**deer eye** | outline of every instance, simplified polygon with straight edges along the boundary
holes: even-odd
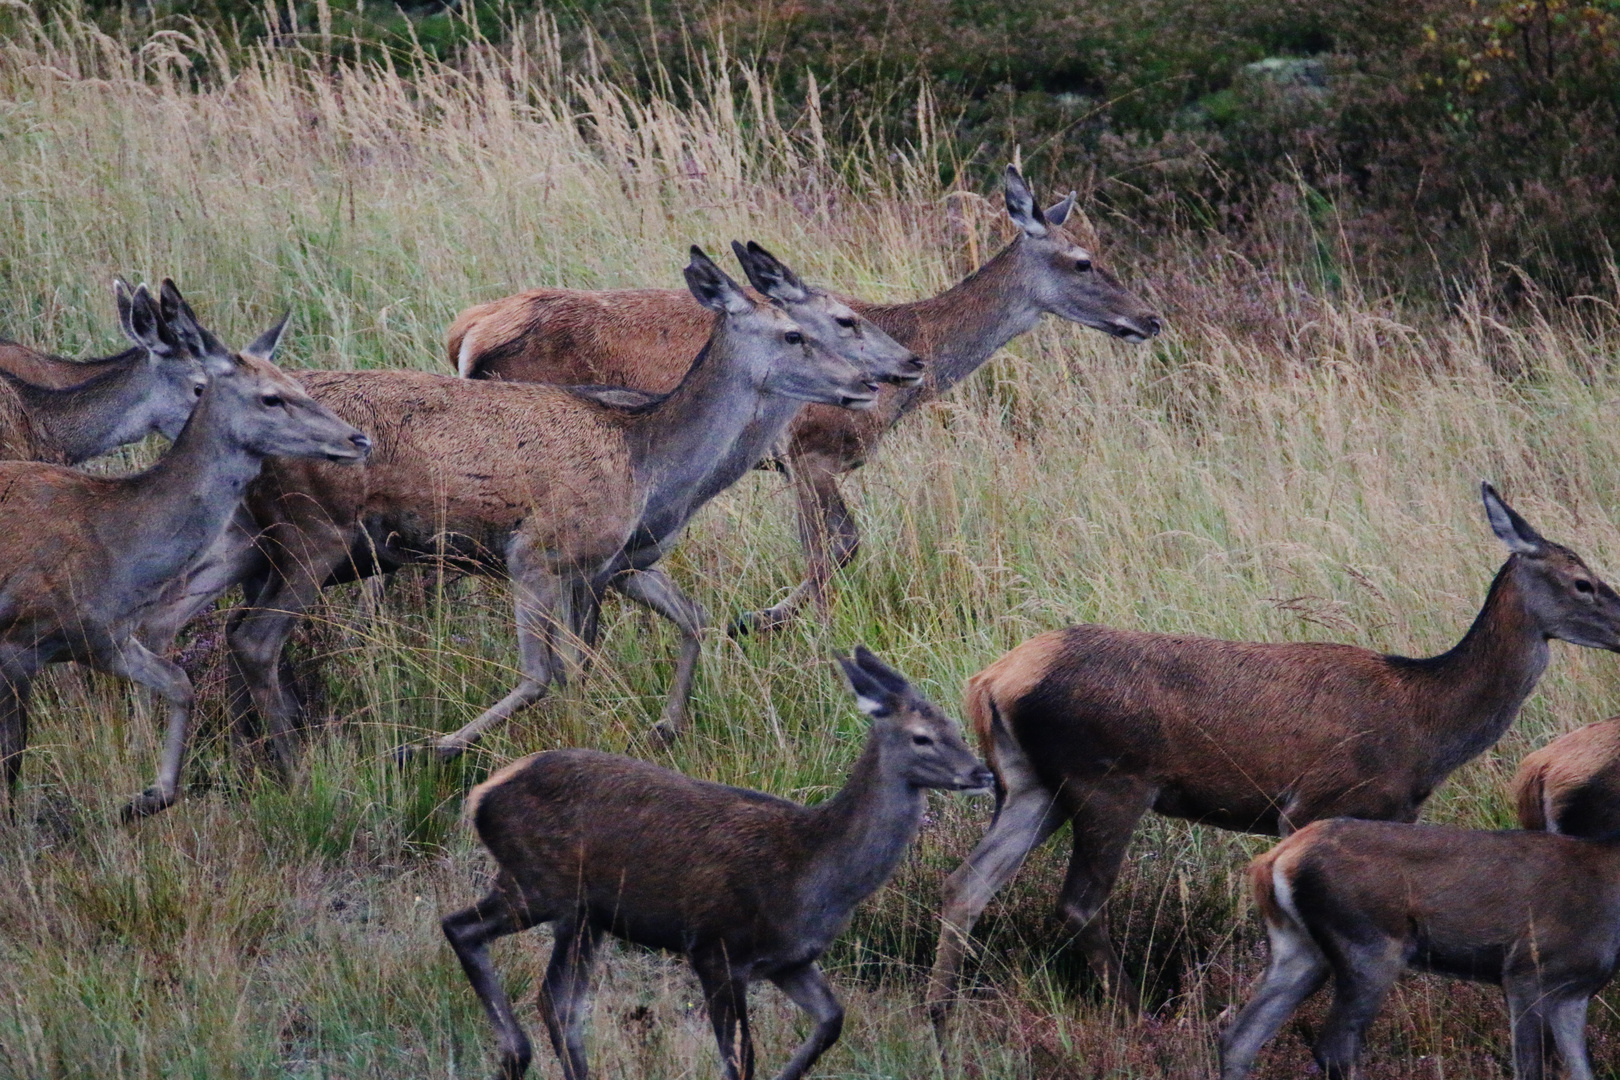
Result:
[[[202,397],[205,389],[205,385],[199,385],[194,387],[194,396],[198,398]]]
[[[797,331],[790,331],[784,334],[784,341],[789,344],[794,345],[801,345],[804,341],[803,334]]]
[[[913,745],[919,747],[932,746],[935,740],[928,736],[919,734],[912,737]]]
[[[1092,261],[1087,258],[1081,258],[1076,260],[1074,268],[1077,273],[1085,273],[1092,270]]]
[[[853,330],[857,328],[858,324],[854,318],[841,317],[835,320],[837,324],[840,328]]]
[[[261,399],[261,403],[267,407],[273,408],[282,406],[284,402],[281,396],[274,394],[266,394]]]
[[[1591,582],[1584,579],[1578,579],[1574,581],[1573,586],[1577,592],[1587,595],[1593,594],[1595,590]]]

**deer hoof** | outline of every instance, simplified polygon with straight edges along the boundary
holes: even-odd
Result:
[[[120,815],[121,821],[125,823],[153,815],[171,806],[176,800],[176,793],[165,793],[156,788],[149,788],[124,807]]]
[[[792,622],[792,613],[784,613],[775,608],[770,608],[757,611],[748,611],[739,615],[728,625],[727,632],[729,637],[734,639],[750,635],[764,636],[786,627]]]

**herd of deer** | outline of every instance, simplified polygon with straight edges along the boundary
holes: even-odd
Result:
[[[883,884],[917,835],[928,789],[996,792],[991,829],[948,881],[927,1004],[941,1043],[976,917],[1034,849],[1068,822],[1073,846],[1058,912],[1107,990],[1132,1007],[1139,1002],[1100,914],[1145,811],[1285,839],[1250,868],[1272,955],[1256,993],[1222,1038],[1222,1078],[1238,1080],[1295,1009],[1332,976],[1335,998],[1314,1050],[1328,1077],[1353,1076],[1362,1038],[1392,984],[1407,967],[1502,984],[1510,1010],[1515,1076],[1538,1077],[1555,1050],[1572,1077],[1591,1077],[1583,1036],[1587,1005],[1620,960],[1620,718],[1582,728],[1527,757],[1516,784],[1522,832],[1487,833],[1412,824],[1435,787],[1503,736],[1549,662],[1549,639],[1620,652],[1620,597],[1570,550],[1545,539],[1485,484],[1488,523],[1510,552],[1466,636],[1443,655],[1413,660],[1345,645],[1230,642],[1079,625],[1031,638],[968,681],[965,706],[989,766],[971,753],[955,723],[864,647],[840,663],[871,731],[846,787],[815,807],[700,781],[627,757],[576,750],[541,752],[496,771],[469,796],[469,817],[499,868],[493,891],[442,926],[498,1033],[502,1077],[522,1076],[532,1052],[487,955],[489,941],[546,922],[556,934],[539,1006],[566,1078],[587,1077],[582,1031],[592,955],[604,932],[685,955],[699,978],[728,1080],[754,1075],[745,996],[751,980],[774,981],[815,1023],[779,1077],[796,1080],[839,1035],[843,1012],[816,964],[859,902]],[[522,682],[471,722],[424,749],[452,757],[585,664],[608,589],[671,620],[682,641],[659,735],[680,736],[707,616],[656,564],[707,501],[762,464],[786,470],[796,488],[808,577],[779,605],[738,618],[733,633],[765,632],[828,600],[831,575],[855,555],[859,535],[837,485],[909,411],[944,392],[1049,313],[1137,343],[1157,335],[1160,321],[1065,230],[1074,195],[1043,211],[1011,167],[1005,197],[1016,238],[968,278],[931,300],[870,305],[809,286],[758,244],[733,246],[754,293],[741,288],[694,246],[686,290],[531,291],[463,311],[448,334],[457,377],[402,370],[282,373],[272,363],[286,319],[238,352],[207,331],[176,288],[114,285],[121,327],[135,347],[109,359],[73,362],[0,341],[0,756],[15,817],[32,681],[46,664],[72,659],[149,687],[168,706],[157,782],[126,805],[125,819],[157,813],[178,798],[193,694],[186,673],[164,655],[188,620],[240,585],[227,633],[232,724],[290,771],[296,754],[297,704],[278,681],[283,643],[325,588],[428,560],[508,580],[514,600]],[[70,467],[156,431],[173,443],[152,468],[118,477]]]

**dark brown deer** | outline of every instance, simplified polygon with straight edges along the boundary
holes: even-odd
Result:
[[[598,601],[608,587],[672,621],[684,639],[659,732],[672,737],[683,728],[706,616],[656,565],[694,513],[768,452],[802,400],[861,408],[871,404],[876,379],[916,379],[912,354],[902,351],[861,365],[813,343],[785,309],[753,301],[695,247],[686,275],[694,295],[713,313],[711,337],[679,386],[665,395],[628,394],[621,389],[471,381],[419,372],[314,372],[302,380],[314,397],[371,433],[378,447],[363,470],[347,471],[304,462],[273,462],[247,496],[268,561],[227,632],[238,682],[267,726],[276,756],[284,766],[291,761],[294,705],[280,689],[278,659],[287,634],[327,584],[423,561],[446,560],[470,572],[507,576],[513,585],[522,674],[519,685],[466,726],[433,744],[440,756],[457,756],[492,727],[539,699],[579,664],[578,646],[594,643]]]
[[[928,994],[929,1008],[942,1035],[972,925],[990,898],[1013,876],[1025,857],[1066,821],[1072,824],[1073,853],[1059,900],[1060,915],[1092,966],[1129,1005],[1136,1000],[1100,917],[1138,820],[1148,810],[1236,831],[1285,835],[1316,819],[1339,816],[1412,822],[1429,795],[1450,773],[1495,743],[1508,728],[1549,662],[1549,639],[1620,651],[1620,597],[1569,549],[1542,538],[1486,484],[1481,491],[1491,528],[1512,553],[1496,575],[1479,615],[1461,642],[1443,655],[1415,660],[1342,644],[1229,642],[1084,625],[1053,631],[1024,642],[968,681],[965,706],[1000,783],[998,812],[987,835],[946,884],[938,949]]]
[[[1271,962],[1248,1004],[1222,1038],[1222,1080],[1243,1080],[1261,1049],[1301,1003],[1333,977],[1334,1003],[1313,1044],[1315,1057],[1329,1080],[1353,1078],[1366,1032],[1395,982],[1407,968],[1502,985],[1510,1012],[1515,1080],[1539,1080],[1555,1047],[1571,1080],[1592,1080],[1584,1030],[1589,999],[1611,981],[1620,949],[1620,845],[1528,832],[1487,832],[1343,818],[1307,825],[1250,864],[1251,883],[1271,942]]]
[[[897,421],[976,371],[994,352],[1052,314],[1136,343],[1159,333],[1159,317],[1118,283],[1064,227],[1074,205],[1074,192],[1043,213],[1017,170],[1008,166],[1005,205],[1018,233],[1014,241],[962,282],[939,296],[907,304],[878,305],[852,299],[841,301],[860,326],[874,325],[930,361],[930,374],[920,385],[883,390],[874,408],[860,415],[813,405],[802,408],[787,435],[787,460],[798,500],[801,539],[808,562],[808,577],[785,600],[768,610],[743,614],[733,630],[768,630],[786,623],[806,601],[824,602],[830,576],[856,556],[860,534],[838,488],[837,477],[864,464]],[[708,332],[709,320],[682,290],[667,289],[589,291],[542,288],[464,310],[450,327],[449,360],[463,377],[559,383],[602,383],[664,393],[677,383]]]
[[[1620,840],[1620,716],[1582,726],[1523,758],[1512,785],[1521,829],[1546,831],[1590,839]]]
[[[355,462],[370,448],[365,435],[330,414],[269,362],[286,320],[236,355],[199,325],[172,283],[164,282],[164,306],[176,314],[166,322],[209,373],[207,387],[172,449],[150,469],[129,476],[107,477],[41,463],[0,462],[0,750],[13,814],[27,736],[27,701],[32,680],[46,664],[73,659],[144,685],[167,703],[167,731],[157,783],[124,808],[125,819],[152,814],[176,800],[193,694],[188,678],[178,666],[146,649],[135,636],[148,609],[160,601],[168,584],[212,547],[239,507],[244,489],[268,455]]]
[[[166,326],[158,305],[144,284],[132,291],[120,278],[114,286],[121,328],[137,347],[119,357],[90,362],[54,361],[61,366],[83,371],[83,381],[62,386],[32,384],[0,365],[0,459],[76,464],[153,433],[175,439],[207,384],[203,369]],[[23,347],[9,346],[6,353],[16,355]]]
[[[567,1080],[587,1080],[583,1030],[594,951],[604,933],[685,956],[701,982],[727,1080],[751,1080],[755,1066],[746,1005],[749,983],[764,978],[778,985],[814,1021],[814,1029],[776,1079],[797,1080],[839,1036],[844,1013],[816,962],[847,923],[855,905],[884,884],[916,836],[926,804],[925,789],[984,791],[993,777],[965,745],[955,723],[912,689],[905,679],[863,647],[841,663],[861,710],[873,718],[865,748],[841,792],[811,807],[759,793],[689,778],[646,762],[584,750],[560,750],[526,757],[498,771],[468,797],[471,821],[499,867],[494,890],[477,904],[443,919],[444,931],[498,1033],[501,1078],[518,1080],[530,1065],[531,1049],[487,953],[490,941],[546,922],[554,925],[555,945],[540,994],[540,1009]]]

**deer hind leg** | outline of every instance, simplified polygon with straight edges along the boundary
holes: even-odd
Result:
[[[1141,1004],[1140,993],[1127,974],[1111,942],[1102,909],[1113,888],[1136,825],[1153,801],[1154,788],[1133,778],[1110,778],[1087,785],[1073,785],[1064,792],[1073,828],[1073,847],[1069,868],[1060,893],[1057,911],[1067,930],[1073,934],[1094,973],[1104,981],[1106,991],[1133,1013]]]
[[[167,725],[156,783],[124,807],[120,817],[125,821],[152,815],[170,806],[178,798],[180,774],[186,746],[187,732],[194,696],[190,680],[179,666],[149,651],[132,636],[122,640],[92,643],[92,665],[108,673],[121,676],[148,688],[164,700],[167,707]]]
[[[1008,789],[987,834],[945,883],[939,936],[927,994],[928,1009],[943,1054],[948,1019],[955,1000],[960,967],[969,947],[972,928],[989,901],[1016,873],[1029,853],[1046,841],[1066,819],[1053,793],[1039,783],[1016,747],[999,746],[1002,778]]]
[[[1366,1032],[1382,1006],[1387,995],[1406,967],[1411,952],[1404,942],[1378,935],[1365,942],[1351,942],[1339,937],[1325,943],[1334,969],[1334,1000],[1313,1048],[1314,1056],[1329,1080],[1349,1080],[1354,1074]]]
[[[692,957],[692,964],[700,980],[719,1049],[724,1080],[753,1080],[755,1063],[747,1012],[748,979],[731,968],[722,952],[715,956]]]
[[[1555,1044],[1570,1080],[1589,1080],[1591,1072],[1585,1046],[1586,995],[1564,990],[1547,990],[1538,965],[1532,965],[1531,970],[1503,980],[1509,1010],[1514,1054],[1514,1080],[1539,1080],[1547,1072],[1547,1061]]]
[[[1240,1080],[1247,1076],[1262,1047],[1271,1039],[1299,1006],[1323,985],[1332,970],[1327,958],[1304,927],[1289,917],[1285,922],[1267,924],[1271,955],[1268,967],[1251,999],[1221,1038],[1221,1080]]]
[[[589,924],[588,917],[561,921],[556,925],[554,950],[540,991],[540,1008],[566,1080],[587,1080],[587,1062],[584,1039],[584,1027],[590,975],[596,947],[600,939],[600,931]]]
[[[562,680],[562,667],[555,647],[559,630],[558,613],[566,586],[548,571],[529,567],[519,567],[512,578],[521,678],[519,684],[498,702],[462,728],[435,741],[432,750],[442,760],[454,759],[477,742],[486,732],[543,697],[553,682]]]
[[[655,727],[656,733],[669,742],[683,733],[687,723],[688,704],[707,620],[702,608],[683,593],[667,575],[656,569],[628,571],[617,575],[611,581],[612,586],[628,599],[647,607],[671,621],[680,633],[682,640],[672,684],[661,719]]]
[[[518,1080],[528,1069],[533,1052],[526,1034],[516,1019],[510,1002],[488,955],[488,944],[494,939],[527,929],[537,921],[511,906],[502,890],[497,889],[474,905],[445,917],[440,925],[495,1028],[499,1047],[501,1080]]]
[[[772,981],[815,1021],[815,1030],[796,1051],[790,1061],[774,1080],[798,1080],[813,1063],[839,1039],[844,1021],[844,1011],[817,965],[811,963],[772,977]]]
[[[820,458],[799,458],[793,462],[793,480],[797,501],[800,539],[807,563],[807,577],[778,604],[760,611],[742,613],[728,628],[732,636],[750,633],[764,634],[787,626],[808,601],[824,611],[829,601],[828,592],[832,574],[853,560],[859,549],[860,539],[858,527],[838,487],[839,468],[831,462]]]

